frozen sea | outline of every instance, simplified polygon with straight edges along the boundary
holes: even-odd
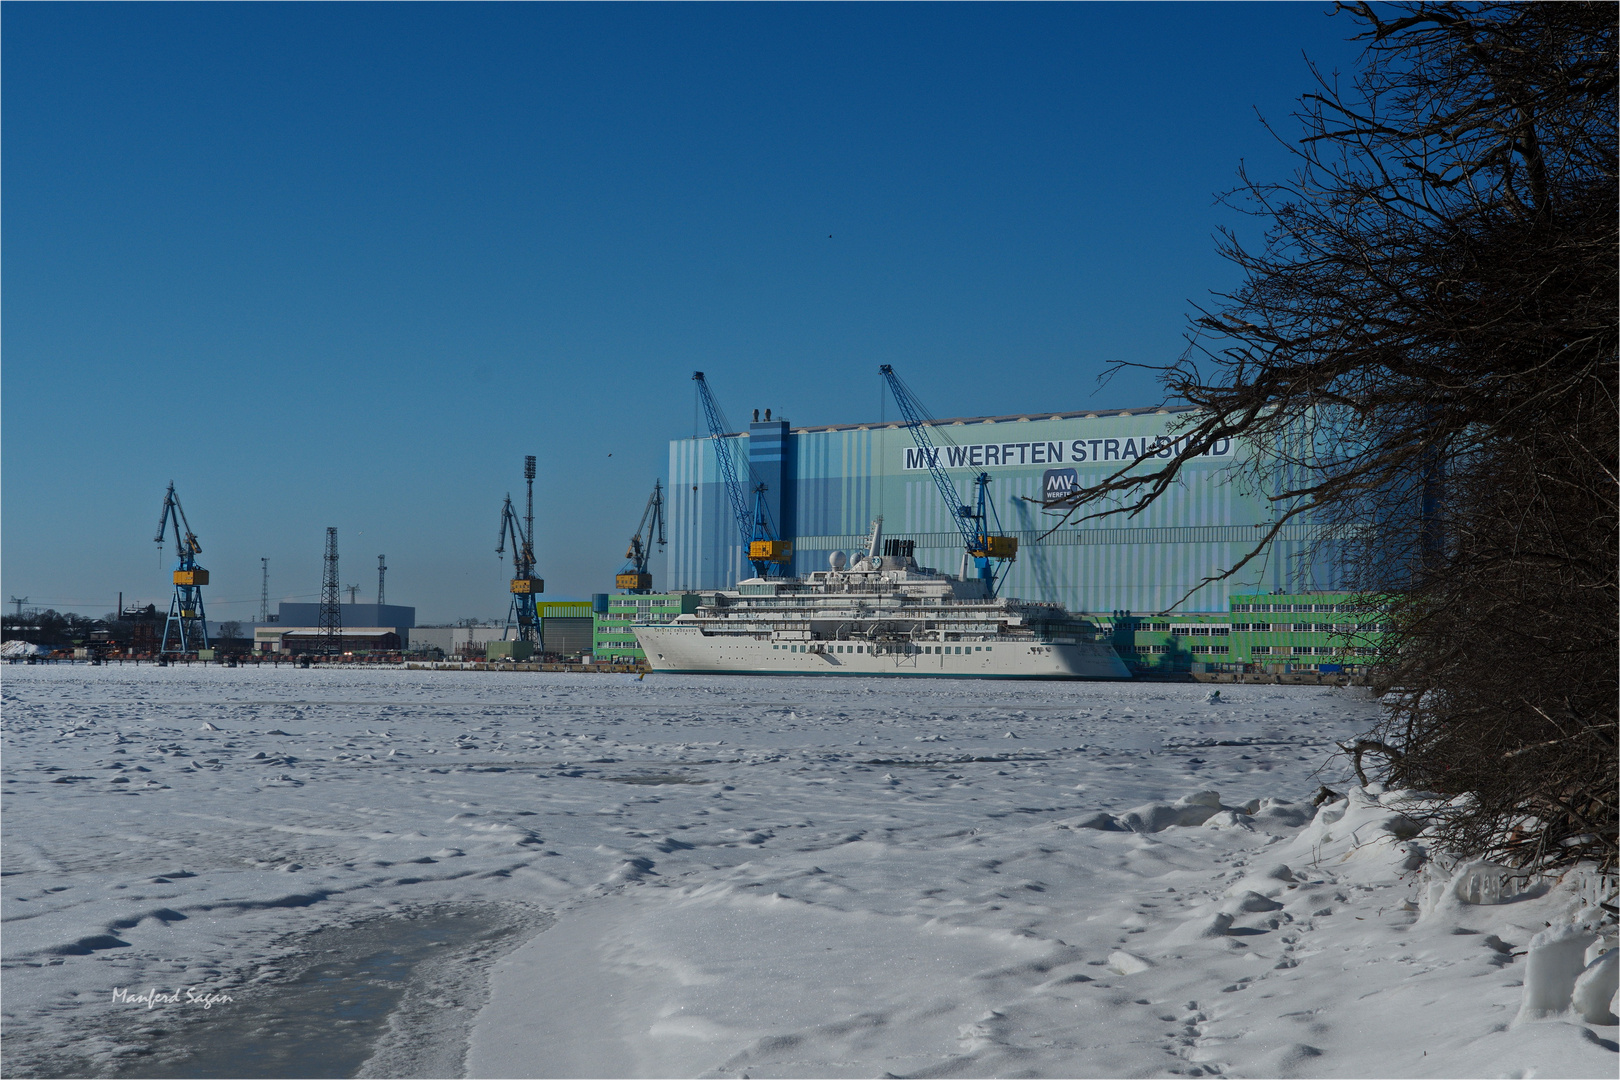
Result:
[[[1399,794],[1346,788],[1333,744],[1368,729],[1379,706],[1359,690],[1227,685],[1216,702],[1197,684],[1034,684],[406,671],[115,667],[6,667],[3,676],[3,1065],[5,1076],[1615,1076],[1617,1029],[1564,1010],[1521,1019],[1526,946],[1537,933],[1584,917],[1574,887],[1542,885],[1501,904],[1470,903],[1430,866]],[[1309,802],[1324,780],[1347,797],[1317,809]]]

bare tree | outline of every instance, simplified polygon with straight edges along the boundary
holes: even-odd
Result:
[[[1593,855],[1611,867],[1616,857],[1616,428],[1616,5],[1608,3],[1342,5],[1366,42],[1361,69],[1347,86],[1318,71],[1316,91],[1303,97],[1294,176],[1276,183],[1245,178],[1230,200],[1267,223],[1263,243],[1251,249],[1227,233],[1221,251],[1243,271],[1242,286],[1197,312],[1189,352],[1160,373],[1169,393],[1199,407],[1174,454],[1144,457],[1063,501],[1069,520],[1141,512],[1215,439],[1239,438],[1247,449],[1241,480],[1266,493],[1276,512],[1252,553],[1210,580],[1233,575],[1292,522],[1309,522],[1353,585],[1375,596],[1395,622],[1384,660],[1387,678],[1407,691],[1374,742],[1389,779],[1458,795],[1442,822],[1455,847],[1543,865]]]

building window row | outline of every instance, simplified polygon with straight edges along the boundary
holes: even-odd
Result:
[[[1228,646],[1223,646],[1196,645],[1191,648],[1191,653],[1200,655],[1205,654],[1227,654],[1230,650]]]
[[[1392,628],[1387,624],[1369,624],[1346,623],[1339,624],[1321,623],[1233,623],[1231,629],[1235,632],[1302,632],[1333,633],[1343,635],[1367,634],[1387,632]]]

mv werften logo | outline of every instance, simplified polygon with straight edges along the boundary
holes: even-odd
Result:
[[[1078,484],[1077,470],[1073,468],[1049,469],[1043,473],[1043,501],[1050,502],[1065,498],[1074,492]]]

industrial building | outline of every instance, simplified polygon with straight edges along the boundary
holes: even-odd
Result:
[[[407,640],[410,651],[419,652],[436,649],[447,656],[454,656],[471,648],[475,650],[487,647],[488,643],[501,640],[506,628],[503,623],[478,625],[418,627],[412,629]]]
[[[1345,592],[1317,592],[1305,594],[1232,594],[1227,613],[1180,613],[1158,616],[1119,612],[1095,617],[1101,629],[1110,636],[1116,652],[1136,671],[1152,674],[1197,671],[1341,672],[1361,675],[1376,661],[1391,626],[1367,597]]]
[[[633,627],[638,624],[654,624],[670,622],[679,615],[696,611],[702,598],[697,592],[680,594],[596,595],[593,600],[595,617],[593,651],[595,659],[602,662],[645,662],[645,654],[635,637]]]
[[[398,636],[402,642],[408,640],[410,631],[415,625],[415,608],[410,606],[351,603],[338,605],[342,627],[385,627]],[[301,627],[314,627],[319,625],[320,605],[311,603],[283,603],[278,605],[278,616],[273,624],[255,623],[255,628],[274,625],[284,628]]]
[[[589,601],[537,602],[536,609],[540,625],[541,651],[562,656],[576,656],[591,652],[593,631],[592,605]],[[422,627],[411,630],[408,639],[411,650],[416,651],[436,648],[447,656],[454,656],[470,648],[474,651],[488,650],[493,643],[518,637],[517,633],[505,624],[448,627]]]
[[[366,604],[339,604],[344,651],[397,652],[409,640],[415,623],[415,608],[410,606]],[[255,652],[318,651],[319,647],[308,644],[321,636],[319,603],[279,603],[277,617],[270,621],[257,621],[251,624]]]
[[[289,654],[320,653],[327,650],[329,640],[324,630],[317,627],[285,627],[272,626],[254,628],[254,648],[256,652]],[[402,638],[388,627],[346,627],[336,639],[336,651],[347,654],[362,653],[396,653],[402,651]]]
[[[1238,474],[1245,447],[1231,440],[1219,440],[1185,468],[1177,483],[1141,515],[1063,524],[1040,504],[1081,484],[1095,482],[1151,447],[1167,458],[1189,408],[1161,408],[1050,412],[934,420],[927,431],[964,505],[973,505],[975,476],[989,474],[988,494],[1005,534],[1019,539],[1018,553],[1001,590],[1004,594],[1059,603],[1076,612],[1161,612],[1169,609],[1225,615],[1235,595],[1276,592],[1303,593],[1339,587],[1326,566],[1304,561],[1312,526],[1287,525],[1263,560],[1252,562],[1238,578],[1197,588],[1203,579],[1239,562],[1273,514],[1273,505]],[[930,475],[928,459],[902,421],[794,428],[787,420],[764,420],[725,437],[672,440],[669,461],[667,589],[671,592],[724,589],[752,574],[715,452],[719,444],[731,446],[751,488],[763,483],[766,510],[778,536],[794,544],[789,574],[826,568],[830,553],[860,549],[873,518],[883,516],[885,537],[914,541],[917,561],[955,575],[963,568],[962,538]]]

